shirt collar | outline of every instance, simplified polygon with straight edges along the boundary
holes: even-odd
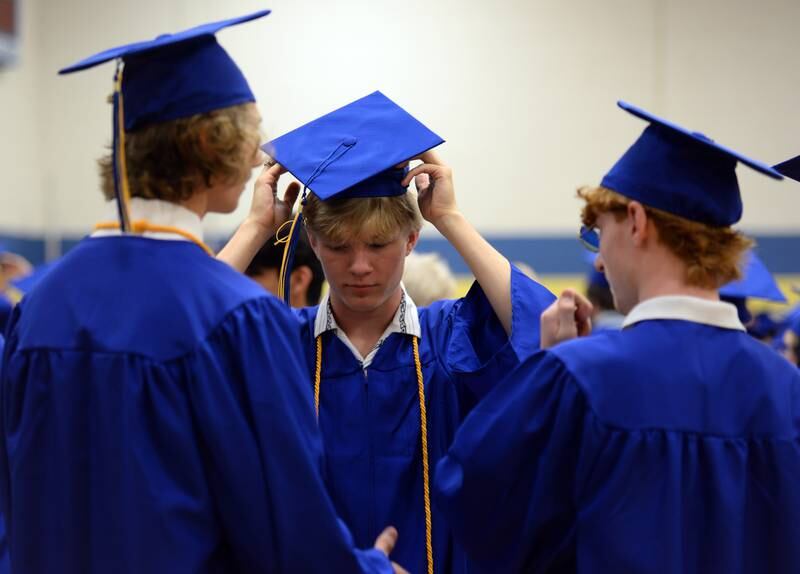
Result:
[[[662,296],[649,299],[640,303],[628,314],[623,323],[623,329],[639,322],[650,320],[680,320],[703,324],[726,329],[746,331],[738,316],[738,311],[734,305],[720,301],[714,301],[688,296]]]
[[[421,337],[421,330],[418,311],[416,305],[408,294],[403,284],[401,282],[402,297],[397,310],[391,322],[381,337],[383,341],[390,333],[398,333]],[[314,326],[314,334],[315,338],[327,331],[333,330],[341,332],[334,318],[330,302],[330,293],[326,293],[319,305]]]
[[[162,200],[132,197],[129,206],[131,221],[146,220],[149,224],[177,228],[192,235],[202,242],[203,238],[202,219],[194,212],[180,205]],[[188,240],[187,238],[178,234],[161,231],[154,232],[144,231],[143,236],[157,239]],[[104,219],[111,221],[118,221],[118,214],[116,200],[107,201],[104,211]],[[120,230],[97,230],[91,236],[96,237],[121,234]]]

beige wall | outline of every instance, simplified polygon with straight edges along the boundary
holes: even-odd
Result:
[[[477,226],[487,232],[513,235],[572,232],[577,220],[576,185],[597,182],[645,125],[614,107],[619,97],[662,114],[765,161],[779,161],[800,151],[800,117],[798,113],[795,26],[800,19],[800,3],[792,0],[600,0],[410,0],[404,3],[379,0],[274,0],[269,18],[220,33],[220,40],[244,69],[258,98],[268,135],[274,136],[378,88],[410,110],[448,140],[440,152],[455,168],[460,204]],[[96,220],[101,205],[94,162],[110,138],[110,109],[104,100],[111,87],[112,64],[70,77],[57,77],[55,70],[100,49],[263,7],[249,0],[126,0],[27,0],[23,61],[16,70],[0,72],[0,167],[4,176],[0,231],[10,228],[40,232],[44,227],[79,234]],[[777,184],[740,168],[746,208],[743,225],[751,231],[800,232],[800,184]],[[232,229],[250,202],[247,194],[237,215],[210,217],[206,226],[215,234]]]
[[[16,66],[0,68],[0,182],[0,230],[16,233],[41,232],[44,222],[41,165],[38,146],[43,126],[37,114],[37,103],[39,96],[37,70],[40,52],[35,36],[35,7],[26,5],[22,7],[20,18],[21,37],[20,48],[22,55]]]

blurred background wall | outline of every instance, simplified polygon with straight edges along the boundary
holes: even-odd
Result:
[[[258,98],[266,136],[276,136],[378,88],[448,139],[440,153],[454,168],[460,206],[474,224],[514,260],[526,261],[541,274],[561,279],[586,269],[575,238],[579,206],[574,191],[579,185],[596,183],[645,126],[614,106],[623,98],[772,164],[800,153],[800,70],[795,61],[800,2],[789,0],[502,0],[491,2],[472,0],[274,0],[266,4],[252,0],[17,0],[17,61],[0,67],[0,241],[37,263],[57,256],[90,230],[102,212],[96,162],[110,141],[111,64],[71,76],[59,77],[56,70],[98,50],[266,7],[275,11],[267,19],[222,32],[219,39],[245,71]],[[788,283],[800,273],[800,183],[776,182],[739,167],[746,211],[740,226],[759,240],[759,252],[768,266]],[[207,237],[213,242],[225,240],[248,210],[249,190],[236,213],[206,219]],[[421,250],[441,250],[457,272],[465,269],[428,225]]]

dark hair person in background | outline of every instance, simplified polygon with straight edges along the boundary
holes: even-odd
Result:
[[[291,273],[290,292],[290,307],[299,308],[317,305],[321,299],[322,288],[325,278],[321,264],[311,248],[304,228],[299,235],[295,249]],[[284,245],[277,242],[274,235],[262,247],[256,254],[244,273],[257,282],[269,292],[278,296],[279,277],[284,251]]]

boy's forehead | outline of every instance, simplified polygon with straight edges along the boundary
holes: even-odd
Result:
[[[404,237],[407,231],[398,225],[394,225],[386,221],[378,221],[376,214],[370,214],[364,221],[357,225],[353,225],[343,222],[330,229],[314,233],[322,240],[340,243],[367,244],[390,241]]]
[[[374,225],[367,225],[358,230],[344,229],[339,233],[336,233],[339,240],[357,244],[361,243],[366,244],[371,244],[379,241],[384,242],[390,241],[404,237],[405,233],[403,229],[380,228]]]

